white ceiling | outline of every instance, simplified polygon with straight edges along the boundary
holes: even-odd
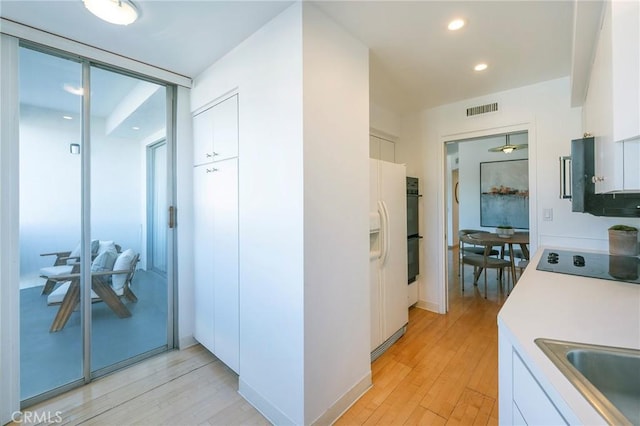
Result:
[[[391,1],[313,1],[316,5],[371,49],[371,98],[373,102],[399,112],[430,107],[569,75],[571,66],[571,42],[573,30],[573,0],[540,1]],[[133,0],[141,13],[139,21],[126,27],[113,26],[94,18],[84,7],[81,0],[18,1],[0,0],[0,16],[119,54],[193,78],[292,3],[288,1],[225,1]],[[456,16],[467,20],[467,25],[457,33],[446,30],[447,22]],[[488,62],[489,68],[481,73],[473,71],[473,65],[480,61]]]

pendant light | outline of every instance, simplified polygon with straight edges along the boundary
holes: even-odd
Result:
[[[502,152],[506,154],[509,154],[515,150],[526,148],[528,147],[528,144],[522,144],[514,145],[510,144],[510,136],[511,135],[507,134],[505,140],[505,145],[504,145],[497,147],[491,148],[487,151],[492,152]]]
[[[93,14],[107,22],[118,25],[128,25],[136,21],[138,17],[138,12],[134,4],[127,0],[83,0],[85,7]]]

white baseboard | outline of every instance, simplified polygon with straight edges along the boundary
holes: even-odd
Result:
[[[190,335],[179,339],[178,345],[178,349],[182,350],[195,345],[198,344],[198,343],[193,336],[194,335]]]
[[[339,418],[356,402],[372,387],[372,378],[370,370],[365,376],[341,397],[318,418],[310,425],[319,426],[331,425]]]
[[[255,408],[270,422],[275,425],[288,425],[295,426],[297,422],[295,422],[277,408],[268,400],[243,381],[241,377],[239,379],[239,388],[238,393]]]
[[[435,303],[421,300],[419,300],[415,305],[415,307],[429,311],[436,313],[440,313],[439,309],[439,305]]]

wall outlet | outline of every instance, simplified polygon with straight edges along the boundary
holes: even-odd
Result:
[[[547,208],[549,209],[543,209],[543,220],[546,221],[553,221],[553,209],[551,208]]]

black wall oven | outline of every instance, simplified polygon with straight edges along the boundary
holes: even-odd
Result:
[[[412,177],[406,177],[407,187],[407,235],[408,241],[407,245],[408,263],[408,284],[414,283],[419,272],[419,241],[422,237],[419,234],[419,216],[418,209],[419,191],[419,183],[418,178]]]

